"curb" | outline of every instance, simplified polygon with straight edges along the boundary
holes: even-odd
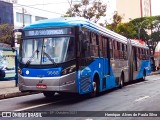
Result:
[[[160,71],[156,72],[153,72],[149,75],[153,75],[160,74]]]
[[[31,93],[27,92],[21,93],[23,92],[14,92],[16,93],[11,93],[1,94],[0,96],[0,100],[10,98],[16,97],[29,95],[41,93],[39,92],[35,92]]]

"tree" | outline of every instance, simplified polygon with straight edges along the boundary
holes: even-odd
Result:
[[[135,39],[140,39],[144,41],[149,47],[150,45],[150,50],[153,51],[153,56],[155,52],[155,49],[157,45],[160,40],[160,16],[143,17],[134,19],[130,21],[127,23],[121,23],[121,17],[117,14],[119,13],[115,13],[113,16],[113,23],[109,25],[106,26],[107,28],[120,34],[128,38]]]
[[[134,29],[133,24],[127,23],[120,23],[116,26],[115,31],[116,32],[128,38],[135,38],[133,37],[137,34],[135,30]]]
[[[106,12],[107,5],[102,3],[101,0],[96,0],[92,2],[94,3],[90,4],[89,0],[81,0],[81,2],[76,4],[72,5],[72,0],[70,1],[68,0],[68,2],[70,6],[70,7],[66,13],[65,17],[73,17],[77,16],[86,18],[87,19],[94,21],[92,22],[97,22],[100,18],[106,16],[105,12]]]
[[[13,29],[13,25],[5,24],[1,24],[0,27],[0,42],[3,43],[10,44],[11,43],[12,33]]]
[[[140,39],[144,41],[149,47],[151,52],[152,58],[153,58],[155,53],[155,49],[157,45],[160,40],[160,16],[143,17],[134,19],[127,23],[124,23],[118,22],[116,24],[115,15],[113,15],[113,23],[107,26],[107,28],[108,28],[128,38],[135,39]],[[155,66],[155,62],[153,60],[153,66]]]
[[[116,10],[112,18],[113,19],[113,22],[112,23],[108,25],[106,24],[106,26],[109,29],[113,31],[115,31],[115,30],[119,23],[120,24],[122,20],[122,17],[118,13]],[[107,23],[107,22],[106,22]],[[118,31],[117,32],[118,32]]]
[[[150,17],[144,17],[135,19],[131,21],[136,27],[136,24],[138,24],[140,29],[140,37],[149,47],[150,45],[150,50],[153,51],[153,56],[155,52],[155,49],[157,45],[160,40],[160,16],[152,16]]]

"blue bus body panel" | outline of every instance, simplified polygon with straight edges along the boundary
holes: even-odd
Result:
[[[141,66],[138,73],[136,77],[136,79],[139,79],[143,77],[143,72],[145,68],[146,72],[146,75],[149,75],[151,73],[150,60],[142,60],[141,63],[140,67]]]
[[[22,69],[22,75],[26,77],[56,77],[61,76],[61,74],[62,68],[60,67],[58,68],[53,68],[43,69],[39,69],[25,68]]]
[[[98,58],[96,59],[89,65],[83,69],[78,71],[77,78],[77,84],[79,93],[82,94],[88,93],[92,91],[93,90],[92,85],[92,84],[94,77],[95,73],[99,73],[98,74],[100,78],[100,87],[99,91],[101,91],[99,92],[104,91],[118,86],[116,81],[115,79],[114,72],[113,74],[111,67],[110,70],[111,70],[110,75],[109,74],[106,78],[105,76],[105,81],[106,79],[105,86],[107,87],[103,88],[103,84],[102,80],[104,76],[103,73],[103,68],[104,64],[108,64],[108,60],[107,59],[105,63],[103,58]],[[106,71],[108,74],[108,65],[107,67]]]

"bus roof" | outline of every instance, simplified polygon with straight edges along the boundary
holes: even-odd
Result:
[[[101,34],[102,34],[112,37],[110,38],[114,38],[118,40],[120,39],[120,41],[127,43],[127,38],[112,31],[105,28],[82,17],[60,17],[62,18],[57,18],[49,19],[41,20],[34,23],[23,28],[26,30],[29,29],[39,29],[58,27],[66,27],[79,26],[83,26],[87,28],[100,33]]]
[[[133,46],[144,48],[149,49],[145,44],[141,44],[141,43],[132,39],[131,40],[132,47]]]
[[[81,17],[62,17],[58,18],[48,19],[38,21],[23,28],[26,29],[30,29],[43,28],[58,27],[64,27],[69,26],[67,27],[72,26],[78,26],[82,24],[90,24],[87,22],[89,22],[88,20]]]

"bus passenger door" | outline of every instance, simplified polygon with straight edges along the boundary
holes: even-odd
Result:
[[[137,53],[136,48],[137,47],[132,47],[133,51],[133,79],[135,80],[138,73],[139,65],[139,60],[138,59],[136,51]]]
[[[107,78],[109,74],[109,69],[110,65],[109,67],[110,63],[110,60],[109,62],[107,55],[108,57],[109,50],[108,39],[106,38],[102,38],[104,39],[100,42],[102,42],[103,50],[102,54],[103,58],[103,71],[102,69],[103,77],[102,84],[102,88],[104,91],[107,87]]]
[[[79,71],[78,69],[79,74],[78,75],[78,79],[79,93],[82,94],[88,93],[91,92],[91,73],[92,71],[90,65],[93,61],[90,56],[90,35],[89,31],[86,31],[88,30],[84,28],[83,31],[84,33],[80,36],[79,47],[80,55],[78,59],[78,63]]]

